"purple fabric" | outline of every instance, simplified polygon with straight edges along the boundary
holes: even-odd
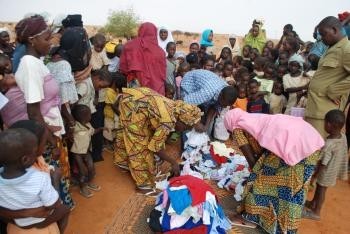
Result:
[[[14,123],[20,120],[28,119],[27,109],[27,105],[25,101],[23,92],[17,87],[12,87],[5,95],[10,101],[5,105],[1,111],[1,114],[5,125],[9,127]],[[60,107],[60,100],[58,95],[59,93],[59,87],[55,79],[51,76],[53,75],[49,74],[44,77],[44,99],[40,103],[40,109],[43,116],[51,118],[57,116],[52,116],[48,113],[51,108],[56,106]]]

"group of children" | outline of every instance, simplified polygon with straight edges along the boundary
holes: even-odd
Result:
[[[231,50],[227,45],[223,48],[218,58],[205,52],[205,47],[201,46],[195,42],[190,44],[188,56],[184,56],[184,53],[176,53],[176,44],[170,41],[167,46],[167,76],[166,89],[167,97],[172,99],[179,97],[181,79],[188,71],[196,69],[202,69],[209,70],[215,73],[227,82],[227,84],[237,87],[239,95],[237,101],[232,105],[250,113],[285,114],[293,115],[303,117],[303,110],[306,105],[306,96],[309,82],[317,68],[319,58],[313,54],[309,54],[305,49],[300,50],[299,42],[295,39],[291,38],[285,42],[280,50],[275,49],[272,41],[268,41],[265,46],[261,55],[258,50],[247,45],[243,47],[242,56],[238,55],[233,57]],[[296,48],[298,52],[293,54],[289,54],[288,47]]]

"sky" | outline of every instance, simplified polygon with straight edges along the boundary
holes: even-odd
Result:
[[[47,12],[52,19],[59,14],[74,14],[79,13],[83,15],[84,24],[91,25],[104,25],[111,10],[124,10],[132,7],[137,15],[144,21],[148,21],[153,23],[157,26],[165,26],[172,30],[177,30],[195,32],[199,33],[208,28],[213,29],[214,33],[219,33],[245,35],[251,27],[252,21],[256,18],[264,19],[265,23],[264,27],[266,30],[268,38],[279,39],[282,33],[283,26],[288,23],[291,23],[296,31],[303,40],[312,40],[312,33],[314,28],[324,17],[332,15],[337,16],[337,14],[346,10],[350,11],[350,0],[275,0],[211,0],[177,0],[173,1],[167,0],[53,0],[0,0],[0,4],[3,10],[0,15],[0,21],[19,21],[26,13],[36,13]]]

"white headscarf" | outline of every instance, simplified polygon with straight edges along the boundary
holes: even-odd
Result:
[[[4,27],[0,28],[0,33],[5,32],[9,33],[9,32],[8,28]]]
[[[166,54],[167,54],[166,49],[167,44],[170,42],[174,42],[174,41],[171,31],[169,30],[165,27],[159,27],[157,33],[158,45],[163,49]],[[160,37],[159,33],[160,33],[161,30],[165,30],[168,31],[168,35],[167,39],[163,41]]]
[[[224,46],[227,47],[231,49],[232,57],[233,58],[235,56],[240,56],[241,54],[241,50],[239,44],[237,35],[233,34],[231,34],[229,35],[229,39],[231,38],[235,38],[236,40],[234,47],[232,48],[230,43],[228,39],[228,46]]]

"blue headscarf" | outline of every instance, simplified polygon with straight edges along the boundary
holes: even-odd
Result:
[[[200,45],[208,47],[210,47],[214,45],[212,41],[208,41],[209,35],[214,31],[211,29],[205,29],[207,30],[203,31],[202,36],[200,41]]]
[[[315,42],[310,51],[309,54],[314,54],[319,57],[322,57],[325,53],[328,48],[328,46],[324,44],[321,38],[321,36],[318,30],[317,31],[316,42]]]

